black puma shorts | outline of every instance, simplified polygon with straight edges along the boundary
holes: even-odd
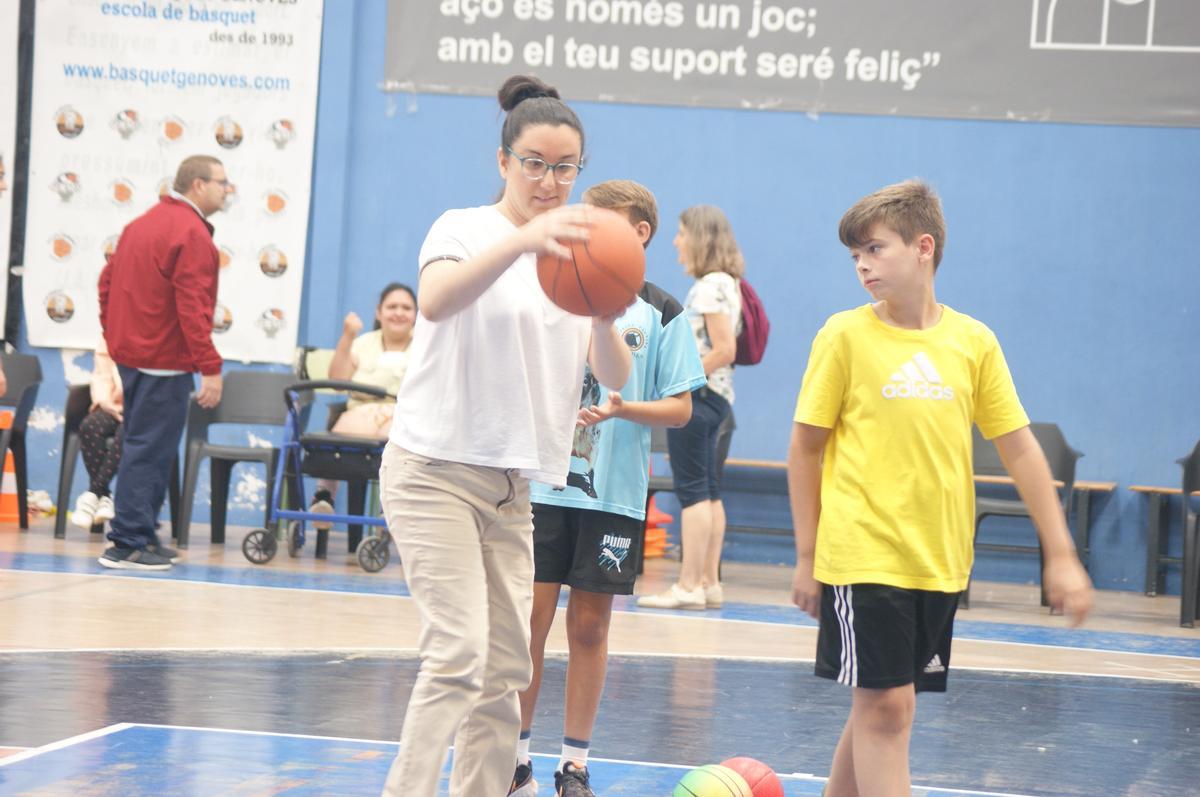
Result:
[[[613,513],[533,503],[535,582],[564,583],[572,587],[593,592],[625,595],[632,594],[636,576],[634,564],[644,536],[644,521]]]

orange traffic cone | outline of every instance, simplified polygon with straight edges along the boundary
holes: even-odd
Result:
[[[665,513],[658,509],[652,496],[647,509],[644,554],[644,558],[658,558],[665,555],[666,543],[666,532],[665,525],[673,521],[673,516]]]
[[[20,518],[14,462],[12,451],[6,451],[2,478],[0,478],[0,522],[18,522]]]

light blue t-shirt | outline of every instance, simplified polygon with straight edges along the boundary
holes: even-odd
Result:
[[[645,515],[651,435],[650,427],[620,419],[610,419],[593,426],[576,430],[566,488],[557,488],[535,481],[531,486],[532,502],[614,513],[641,520]],[[660,288],[647,281],[635,302],[615,323],[633,358],[629,382],[619,391],[625,401],[651,401],[691,391],[707,384],[691,327],[680,303]],[[580,407],[603,404],[608,392],[587,369],[585,373]]]

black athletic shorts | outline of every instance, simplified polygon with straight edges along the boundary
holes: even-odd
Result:
[[[822,592],[815,674],[851,686],[879,689],[915,684],[917,691],[945,692],[950,658],[953,622],[960,594],[924,591],[874,584],[854,584],[842,586],[824,585]]]
[[[644,535],[644,521],[612,513],[534,503],[533,507],[535,582],[564,583],[572,587],[593,592],[626,595],[632,594],[636,576],[634,563]]]

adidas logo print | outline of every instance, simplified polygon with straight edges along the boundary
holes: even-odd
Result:
[[[934,654],[933,658],[930,660],[924,668],[924,673],[940,673],[945,672],[945,668],[938,654]]]
[[[919,352],[899,367],[890,377],[890,382],[882,387],[882,394],[885,399],[906,398],[945,400],[954,400],[954,392],[952,387],[942,384],[942,379],[931,361],[925,353]]]

